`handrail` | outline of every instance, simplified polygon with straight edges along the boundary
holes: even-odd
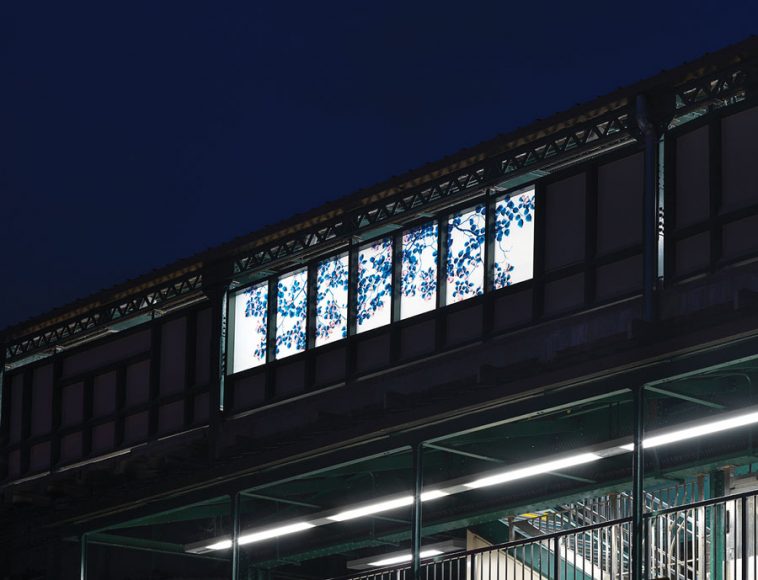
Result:
[[[575,537],[598,530],[611,528],[624,525],[632,522],[633,518],[628,516],[620,518],[528,538],[510,541],[470,550],[463,550],[426,558],[421,560],[422,567],[469,558],[476,559],[476,555],[514,549],[523,546],[539,544],[546,546],[549,550],[556,549],[561,538]],[[722,505],[731,502],[741,502],[744,507],[749,498],[758,498],[758,489],[694,502],[687,504],[643,513],[643,523],[648,527],[655,519],[696,509]],[[410,568],[409,564],[405,563],[392,566],[367,570],[349,575],[338,577],[331,580],[344,580],[360,578],[383,578],[394,573],[399,573]],[[667,532],[667,538],[677,537],[682,529],[680,525],[677,532]],[[689,569],[690,565],[685,561],[674,564]],[[665,555],[660,546],[651,546],[655,551]],[[741,519],[747,518],[746,513],[741,513]],[[473,566],[473,559],[469,561]],[[623,537],[623,527],[621,531]]]

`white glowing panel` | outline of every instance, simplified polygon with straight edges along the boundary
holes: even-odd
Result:
[[[276,349],[276,358],[280,359],[304,351],[306,347],[307,288],[307,270],[303,269],[281,277],[278,282],[277,289]]]
[[[315,342],[317,347],[343,338],[347,337],[348,275],[349,263],[347,253],[319,263],[317,271],[316,337]]]
[[[358,253],[358,266],[356,308],[356,316],[357,332],[364,332],[388,324],[391,320],[392,274],[392,241],[390,237],[377,241],[360,249]]]
[[[533,278],[534,221],[535,209],[535,194],[533,189],[525,192],[503,198],[497,201],[495,208],[493,268],[493,287],[497,289]]]
[[[402,260],[400,316],[404,319],[436,308],[437,284],[438,227],[436,222],[431,222],[409,230],[404,233],[402,239]]]
[[[233,372],[238,372],[266,363],[266,350],[268,315],[268,284],[264,282],[240,291],[234,295],[234,325],[233,348]]]
[[[447,254],[447,273],[446,304],[452,304],[482,294],[484,289],[485,214],[486,206],[482,204],[476,207],[454,215],[450,219],[448,225]]]

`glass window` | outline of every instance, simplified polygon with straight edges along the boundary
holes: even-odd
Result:
[[[391,320],[392,272],[392,238],[384,238],[362,248],[358,254],[358,271],[356,307],[357,313],[357,331],[362,332],[388,324]]]
[[[234,294],[233,372],[237,372],[263,364],[266,360],[266,350],[268,315],[268,284],[265,282],[240,291]]]
[[[456,214],[451,217],[448,224],[447,255],[447,280],[446,303],[451,304],[482,294],[484,287],[485,205],[481,204],[475,207]]]
[[[323,261],[318,265],[317,272],[316,337],[315,341],[316,347],[347,337],[348,275],[349,263],[347,253],[342,255]]]
[[[287,275],[280,277],[277,288],[276,352],[276,358],[280,359],[304,351],[306,346],[307,289],[307,269],[303,269]]]
[[[535,197],[534,189],[525,192],[499,199],[496,203],[495,210],[494,253],[493,257],[494,265],[493,287],[497,289],[533,278],[533,251],[534,229]]]
[[[438,227],[436,222],[431,222],[406,231],[403,235],[402,242],[401,312],[401,318],[407,318],[436,308],[437,283]]]

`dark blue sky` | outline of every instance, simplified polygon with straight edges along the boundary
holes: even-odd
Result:
[[[6,2],[0,10],[0,243],[3,264],[0,297],[0,328],[14,323],[417,166],[742,39],[756,31],[758,3],[580,2],[402,2],[208,2],[151,0],[147,2]]]

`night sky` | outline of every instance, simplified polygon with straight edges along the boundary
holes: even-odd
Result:
[[[740,40],[757,31],[758,3],[580,2],[393,3],[136,1],[79,3],[8,0],[0,10],[0,246],[2,253],[0,328],[35,315],[415,167]]]

